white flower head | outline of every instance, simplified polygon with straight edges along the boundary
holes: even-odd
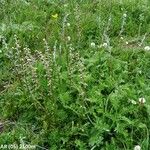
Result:
[[[69,27],[70,27],[70,23],[65,24]]]
[[[93,48],[95,48],[96,44],[93,42],[91,42],[90,46]]]
[[[137,144],[134,148],[134,150],[141,150],[141,147],[138,145]]]
[[[145,46],[144,49],[146,51],[150,51],[150,46]]]
[[[146,103],[146,102],[145,98],[139,98],[139,102],[142,104]]]
[[[121,37],[119,38],[122,40],[125,38]]]
[[[127,46],[129,44],[127,40],[126,43]]]
[[[126,18],[127,16],[126,12],[125,14],[124,12],[123,17]]]
[[[67,36],[67,40],[70,41],[71,39],[71,37],[69,36]]]
[[[103,43],[102,46],[106,48],[108,45],[107,43]]]

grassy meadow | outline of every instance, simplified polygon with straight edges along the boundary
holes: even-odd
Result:
[[[8,145],[16,145],[36,146],[25,149],[50,150],[150,150],[150,0],[0,0],[0,149],[5,145],[4,149],[9,149]],[[17,146],[10,149],[17,149]]]

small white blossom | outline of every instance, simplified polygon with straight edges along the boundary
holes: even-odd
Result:
[[[103,43],[102,46],[106,48],[108,45],[107,43]]]
[[[119,38],[122,40],[125,38],[121,37]]]
[[[129,44],[126,40],[126,45],[128,45]]]
[[[91,42],[90,46],[93,48],[95,48],[96,44],[93,42]]]
[[[139,98],[139,102],[142,104],[146,103],[146,102],[145,98]]]
[[[134,150],[141,150],[141,147],[138,145],[137,144],[134,148]]]
[[[69,27],[70,27],[70,23],[65,24]]]
[[[150,51],[150,46],[146,46],[145,45],[144,50],[149,51]]]
[[[123,17],[125,17],[126,19],[127,15],[126,12],[125,14],[124,12]]]
[[[69,37],[68,35],[67,40],[70,41],[71,39],[70,35]]]
[[[2,50],[0,50],[0,53],[2,53]]]

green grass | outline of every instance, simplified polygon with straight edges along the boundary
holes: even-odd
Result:
[[[140,145],[143,150],[149,150],[150,146],[150,93],[150,51],[146,51],[144,47],[149,45],[150,40],[149,36],[150,28],[150,2],[147,0],[116,0],[112,1],[98,0],[78,0],[62,1],[56,0],[52,1],[48,0],[31,1],[23,0],[10,1],[2,0],[0,2],[0,101],[0,145],[19,144],[26,144],[35,145],[37,149],[64,150],[123,150],[133,150],[136,145]],[[139,103],[139,98],[143,98],[147,101]]]

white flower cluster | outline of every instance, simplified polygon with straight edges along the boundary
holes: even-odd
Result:
[[[146,102],[145,98],[143,97],[142,97],[138,99],[139,103],[141,104],[145,104]],[[138,103],[134,100],[132,99],[130,100],[129,101],[129,102],[135,105]]]
[[[97,46],[99,48],[103,48],[101,47],[107,48],[108,46],[108,44],[107,43],[103,43],[103,44]],[[94,42],[91,42],[90,45],[91,48],[96,48],[96,45]]]

